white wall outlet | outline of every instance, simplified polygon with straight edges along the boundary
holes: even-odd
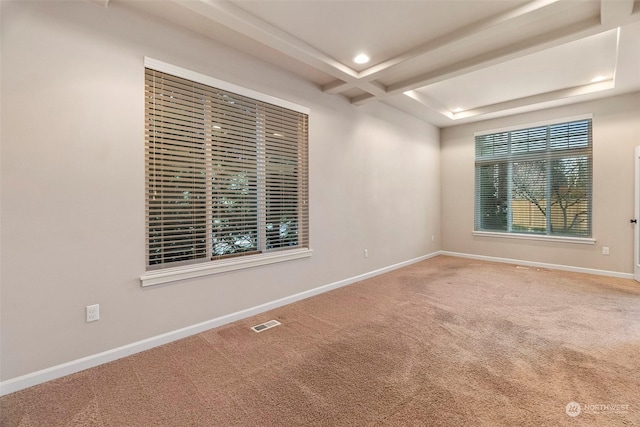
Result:
[[[602,254],[604,255],[608,255],[610,254],[609,249],[609,247],[602,247]]]
[[[91,322],[99,320],[100,316],[99,311],[99,304],[93,304],[95,305],[90,305],[86,307],[86,322]]]
[[[368,258],[368,250],[366,249],[364,249],[364,258]]]
[[[432,237],[431,241],[434,242],[435,241],[435,237],[433,234]]]

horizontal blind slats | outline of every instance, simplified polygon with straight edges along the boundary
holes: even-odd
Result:
[[[475,206],[476,230],[496,231],[586,237],[591,237],[592,151],[592,124],[590,119],[478,136],[476,138],[476,201]]]
[[[218,259],[233,255],[252,254],[294,246],[308,245],[308,117],[301,113],[161,72],[145,68],[145,160],[147,167],[146,192],[148,269]],[[264,227],[264,236],[260,237],[260,227]],[[262,226],[258,223],[261,216],[265,222]]]

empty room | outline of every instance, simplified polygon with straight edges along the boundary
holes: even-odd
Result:
[[[640,0],[47,0],[0,0],[0,426],[640,426],[640,98]]]

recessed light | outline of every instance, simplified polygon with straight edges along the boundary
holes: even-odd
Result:
[[[595,83],[600,82],[606,80],[606,77],[604,76],[597,76],[590,81],[593,83]]]
[[[453,113],[458,113],[464,111],[464,109],[460,107],[458,107],[452,110]]]
[[[358,64],[364,64],[368,62],[369,62],[370,58],[365,54],[358,54],[358,55],[354,57],[353,61]]]

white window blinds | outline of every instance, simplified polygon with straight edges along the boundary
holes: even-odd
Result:
[[[475,136],[476,162],[475,230],[564,236],[591,237],[592,163],[592,119],[584,119],[523,129]]]
[[[145,68],[145,138],[146,170],[147,270],[208,261],[235,256],[252,255],[283,249],[308,247],[308,115],[280,106],[155,70]]]

